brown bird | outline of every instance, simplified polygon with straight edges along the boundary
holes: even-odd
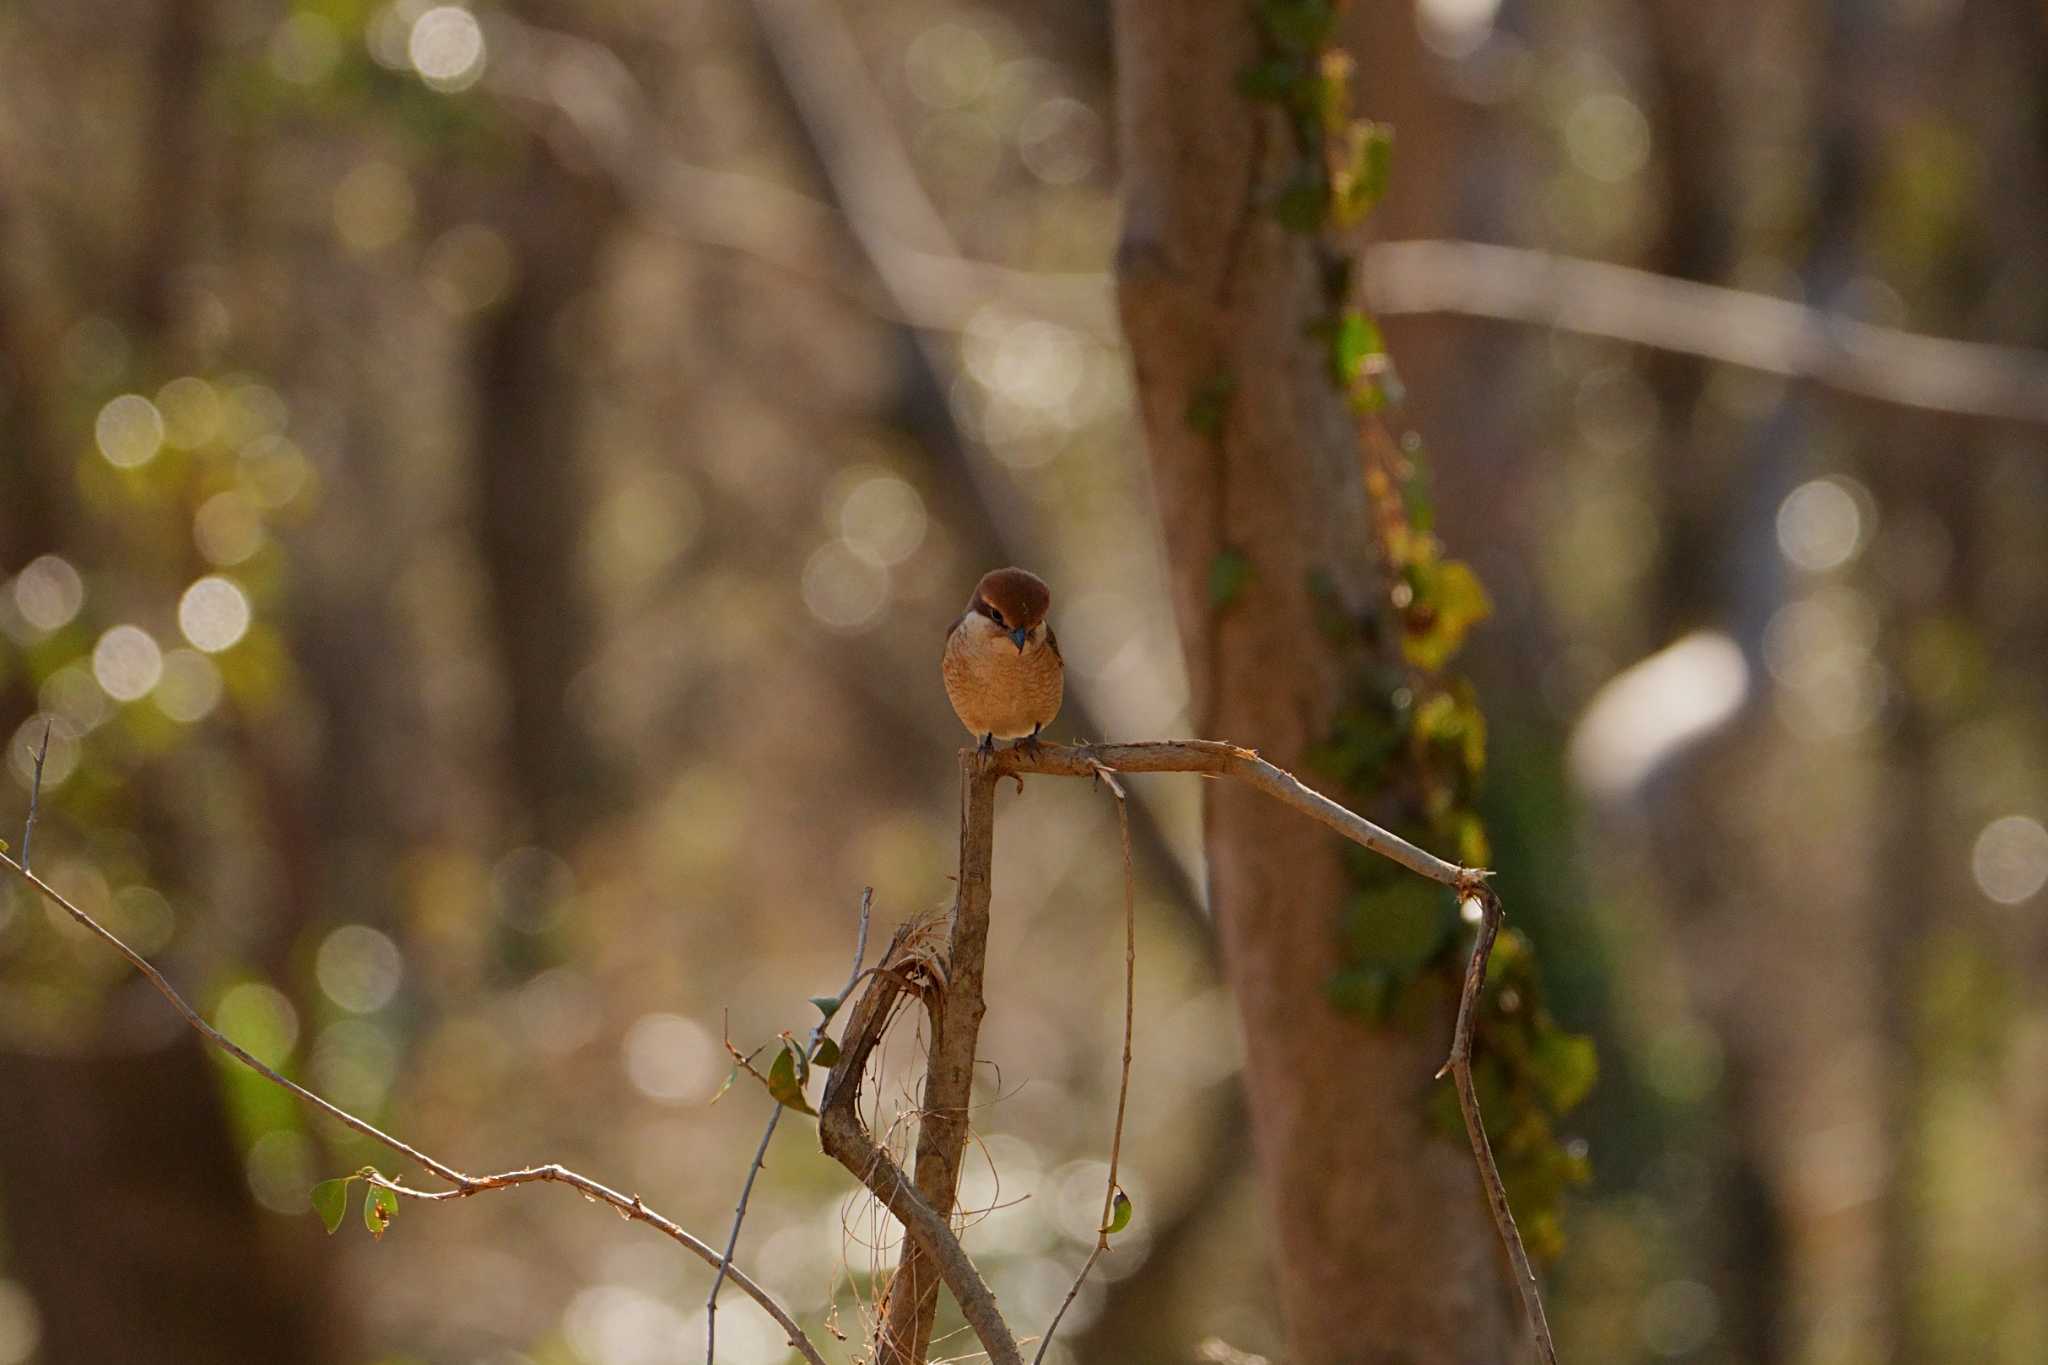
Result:
[[[1018,747],[1036,748],[1039,731],[1057,715],[1063,697],[1063,661],[1053,632],[1045,619],[1051,591],[1039,577],[1018,567],[994,570],[980,579],[966,610],[948,634],[941,667],[947,694],[960,721],[978,738],[981,752],[992,752],[996,738],[1018,739]]]

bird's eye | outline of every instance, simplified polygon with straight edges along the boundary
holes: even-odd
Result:
[[[1006,625],[1002,612],[991,607],[990,612],[990,616],[994,623],[1000,627]]]

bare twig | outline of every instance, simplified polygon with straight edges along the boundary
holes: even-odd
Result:
[[[1042,1337],[1032,1365],[1040,1365],[1059,1325],[1098,1259],[1110,1249],[1109,1236],[1115,1216],[1115,1200],[1120,1193],[1117,1178],[1130,1079],[1134,1025],[1135,967],[1135,909],[1134,874],[1126,793],[1112,771],[1104,767],[1097,774],[1117,803],[1123,858],[1126,947],[1126,979],[1123,1045],[1119,1094],[1112,1139],[1103,1210],[1095,1244]]]
[[[1002,749],[994,754],[993,770],[1000,775],[1019,773],[1094,778],[1103,769],[1125,772],[1191,772],[1238,779],[1247,783],[1333,829],[1349,839],[1433,881],[1455,887],[1488,874],[1451,863],[1366,820],[1300,782],[1295,776],[1260,758],[1257,752],[1224,742],[1204,740],[1170,740],[1135,743],[1064,746],[1041,744],[1036,750]]]
[[[405,1196],[428,1201],[444,1201],[529,1183],[562,1183],[611,1206],[627,1219],[647,1223],[710,1265],[718,1267],[723,1259],[716,1249],[642,1203],[638,1195],[624,1195],[557,1163],[482,1176],[468,1175],[359,1118],[278,1073],[209,1024],[146,959],[27,868],[0,853],[0,863],[114,949],[153,985],[196,1032],[240,1063],[346,1127],[411,1160],[455,1188],[438,1192],[416,1190],[378,1176],[372,1182]],[[728,1268],[729,1277],[783,1329],[790,1344],[812,1365],[827,1363],[792,1317],[758,1283],[735,1268]]]
[[[1487,964],[1504,913],[1498,897],[1488,886],[1475,882],[1461,889],[1461,906],[1478,908],[1479,927],[1464,979],[1449,1058],[1437,1074],[1440,1079],[1447,1070],[1453,1077],[1463,1119],[1495,1225],[1511,1264],[1531,1331],[1547,1365],[1557,1365],[1557,1354],[1546,1319],[1536,1276],[1516,1225],[1485,1131],[1470,1065],[1474,1018]]]
[[[755,1182],[765,1163],[765,1156],[785,1107],[778,1101],[773,1105],[734,1211],[734,1216],[716,1274],[706,1299],[706,1365],[715,1365],[717,1298],[728,1273]],[[811,1029],[805,1050],[805,1057],[815,1059],[827,1028],[841,1005],[861,978],[874,894],[872,886],[863,889],[860,903],[856,948],[848,979],[832,1001],[830,1008],[820,1005],[821,1020]]]
[[[1662,276],[1612,263],[1564,257],[1530,249],[1457,241],[1381,242],[1366,252],[1368,303],[1380,315],[1447,313],[1531,323],[1734,364],[1748,369],[1800,379],[1890,404],[1992,419],[2048,424],[2048,352],[1919,335],[1774,297]]]
[[[39,796],[51,733],[51,721],[46,719],[44,734],[34,760],[34,767],[28,811],[25,823],[22,845],[21,867],[25,872],[30,864],[32,838],[38,814]]]

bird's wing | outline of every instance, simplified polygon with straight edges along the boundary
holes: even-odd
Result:
[[[1063,664],[1063,658],[1057,642],[1056,635],[1052,628],[1048,625],[1046,633],[1046,644],[1051,650],[1055,658]]]

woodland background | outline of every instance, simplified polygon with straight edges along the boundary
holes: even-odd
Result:
[[[1071,682],[1059,738],[1181,735],[1188,704],[1126,364],[1106,300],[1120,217],[1109,10],[1076,0],[814,6],[805,68],[761,0],[476,5],[17,0],[0,7],[0,721],[9,844],[27,800],[29,743],[53,726],[36,868],[168,969],[222,1026],[338,1100],[473,1171],[557,1159],[638,1193],[705,1237],[722,1231],[768,1101],[745,1088],[708,1105],[727,1069],[720,1032],[749,1046],[814,1019],[804,999],[841,981],[862,885],[885,925],[950,898],[957,729],[936,679],[940,638],[983,568],[1022,561],[1050,579]],[[1520,323],[1386,316],[1410,424],[1428,439],[1439,531],[1494,599],[1466,657],[1489,723],[1487,815],[1509,912],[1538,947],[1556,1016],[1599,1041],[1599,1086],[1561,1125],[1593,1174],[1565,1199],[1550,1307],[1566,1360],[1731,1363],[2048,1359],[2048,435]],[[1646,267],[1931,335],[2048,348],[2048,12],[2029,0],[1425,1],[1361,7],[1357,106],[1396,127],[1395,171],[1372,234],[1497,242]],[[0,890],[0,1365],[97,1361],[622,1365],[700,1359],[703,1267],[556,1190],[408,1210],[386,1240],[322,1236],[307,1190],[376,1156],[210,1056],[118,961],[10,884]],[[1249,1175],[1235,1027],[1203,909],[1196,781],[1134,780],[1141,802],[1138,1056],[1122,1179],[1139,1212],[1077,1303],[1049,1360],[1110,1363],[1279,1350],[1263,1211]],[[999,1075],[965,1204],[989,1209],[968,1242],[1020,1324],[1048,1319],[1094,1234],[1121,1030],[1121,882],[1114,820],[1082,784],[1035,781],[1001,801],[985,1056]],[[879,1226],[803,1124],[782,1125],[740,1258],[810,1325],[832,1311],[853,1340]],[[784,1359],[774,1328],[728,1291],[719,1349],[731,1365]],[[805,123],[805,89],[849,97],[866,122]]]

